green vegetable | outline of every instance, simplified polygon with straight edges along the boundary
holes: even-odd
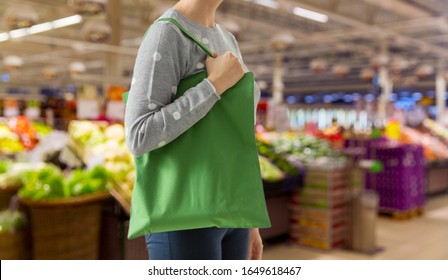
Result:
[[[92,147],[101,143],[104,143],[107,139],[103,131],[99,125],[89,121],[72,121],[69,128],[69,135],[74,139],[80,142],[85,146]]]
[[[32,125],[33,129],[34,128],[38,135],[40,139],[45,137],[47,135],[51,133],[52,129],[50,126],[41,123],[35,122],[33,122]]]
[[[67,180],[66,183],[68,191],[70,192],[72,196],[84,195],[87,194],[100,191],[104,191],[108,189],[108,184],[110,177],[109,173],[104,167],[100,166],[95,166],[92,170],[88,171],[79,170],[74,170]]]
[[[75,187],[76,185],[84,183],[83,182],[84,179],[85,181],[85,173],[83,170],[77,169],[72,172],[70,176],[66,179],[65,186],[64,191],[65,189],[65,193],[68,193],[68,196],[71,196],[72,191]]]
[[[24,216],[21,212],[15,211],[6,210],[0,212],[0,234],[5,233],[12,232],[20,229],[24,227],[25,221]]]
[[[109,173],[103,166],[97,165],[91,170],[89,174],[91,178],[98,179],[102,180],[102,182],[106,182],[108,181],[110,176]]]
[[[64,198],[68,198],[107,190],[109,186],[109,180],[110,176],[106,169],[101,166],[97,166],[91,170],[74,170],[69,177],[64,180],[60,170],[54,166],[47,166],[38,171],[27,172],[24,180],[25,184],[24,187],[19,190],[19,195],[34,200]]]
[[[298,175],[299,172],[296,167],[295,167],[290,163],[286,160],[286,153],[280,153],[276,152],[274,146],[271,145],[260,141],[257,141],[257,145],[260,156],[261,155],[267,158],[276,165],[279,169],[288,174],[293,176]]]
[[[54,166],[49,165],[37,171],[31,171],[26,174],[25,182],[24,187],[19,190],[19,195],[33,200],[37,200],[55,198],[59,198],[64,197],[64,185],[63,178],[61,172],[58,168]]]
[[[268,159],[262,156],[259,156],[259,158],[261,173],[263,180],[267,181],[268,182],[275,182],[283,179],[284,175],[280,169],[271,163],[270,163]]]
[[[21,181],[19,177],[17,177],[13,174],[5,173],[1,174],[0,175],[0,189],[4,188],[13,187],[17,187],[21,185]]]
[[[0,139],[0,153],[9,154],[13,154],[24,151],[25,149],[21,142],[17,139],[16,140],[8,139]]]
[[[127,181],[127,177],[134,169],[134,168],[131,163],[120,161],[112,161],[110,162],[106,162],[104,166],[109,171],[111,176],[118,182],[123,182]]]
[[[3,161],[0,161],[0,174],[6,173],[8,169],[8,166],[7,162]]]
[[[306,164],[311,163],[320,158],[326,157],[329,158],[340,158],[344,156],[340,153],[335,151],[327,141],[310,136],[306,135],[296,135],[292,136],[280,136],[277,140],[273,141],[272,145],[276,153],[293,155],[302,162]]]
[[[27,163],[12,163],[6,162],[7,172],[2,174],[0,171],[0,188],[19,187],[23,185],[23,181],[28,177],[28,173],[35,172],[48,165],[41,163],[37,164]]]

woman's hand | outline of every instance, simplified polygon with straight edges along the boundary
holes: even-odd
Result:
[[[227,52],[218,58],[215,54],[215,58],[207,57],[206,62],[206,67],[208,74],[208,79],[214,86],[219,94],[222,95],[225,91],[233,86],[243,77],[245,73],[240,61],[232,52]]]
[[[261,237],[258,228],[251,228],[250,231],[249,243],[248,258],[250,260],[261,260],[262,258],[263,249],[263,245]]]

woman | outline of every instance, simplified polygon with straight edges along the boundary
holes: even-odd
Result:
[[[126,138],[130,150],[135,157],[164,146],[175,139],[190,128],[208,113],[226,90],[232,87],[244,76],[246,69],[242,62],[237,43],[233,35],[215,23],[215,14],[222,0],[180,0],[175,6],[167,11],[161,18],[173,18],[215,53],[215,58],[207,57],[197,44],[182,34],[179,28],[169,22],[158,22],[152,25],[141,45],[137,56],[131,88],[125,116]],[[262,259],[262,243],[258,229],[248,229],[244,228],[230,229],[214,227],[156,233],[146,235],[147,246],[151,259]],[[204,69],[207,69],[208,77],[180,98],[173,101],[180,80]],[[258,103],[260,92],[256,86],[254,104]]]

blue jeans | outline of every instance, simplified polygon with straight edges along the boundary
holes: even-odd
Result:
[[[232,229],[211,227],[213,228],[206,228],[176,231],[149,234],[145,235],[146,243],[150,260],[241,260],[247,259],[249,239],[249,229],[233,228]]]

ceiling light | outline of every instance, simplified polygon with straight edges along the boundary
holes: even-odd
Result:
[[[17,29],[9,32],[9,33],[10,38],[14,38],[12,39],[23,37],[27,35],[28,35],[28,28],[23,28],[21,29]]]
[[[79,15],[74,15],[69,17],[59,19],[51,22],[47,22],[35,25],[28,28],[24,28],[13,30],[8,33],[6,32],[0,33],[0,42],[6,41],[12,39],[23,37],[29,35],[47,31],[76,24],[82,22],[82,17]]]
[[[324,23],[328,22],[329,18],[327,15],[316,12],[302,8],[298,7],[294,7],[296,8],[293,8],[293,13],[298,16],[302,17],[319,22]]]
[[[267,7],[274,9],[278,9],[279,7],[279,3],[277,1],[273,0],[253,0],[254,3]]]
[[[53,27],[52,23],[48,22],[44,23],[43,23],[35,25],[29,28],[29,34],[34,34],[51,30]]]
[[[80,62],[73,62],[69,64],[69,70],[71,74],[77,74],[85,72],[87,69],[86,65],[84,63]]]
[[[53,28],[58,28],[67,26],[79,23],[82,21],[82,17],[79,15],[75,15],[68,17],[59,19],[52,22]]]
[[[0,33],[0,42],[6,41],[9,40],[9,34],[6,32],[2,32],[4,33]]]
[[[24,62],[22,58],[14,55],[11,55],[4,57],[3,62],[4,66],[10,71],[20,68],[23,66]]]

